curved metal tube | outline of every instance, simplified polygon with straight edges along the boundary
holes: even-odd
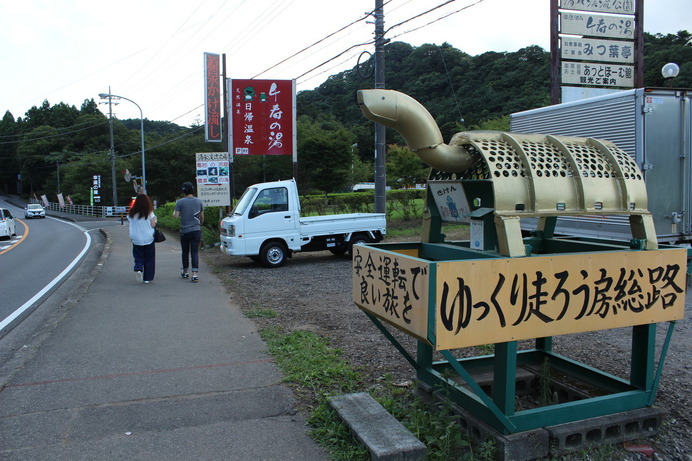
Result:
[[[393,90],[376,89],[358,90],[357,96],[358,102],[365,117],[373,121],[392,128],[402,135],[410,148],[429,166],[443,172],[460,172],[469,169],[472,165],[472,157],[462,146],[451,146],[444,143],[440,130],[432,116],[419,102],[407,95]]]

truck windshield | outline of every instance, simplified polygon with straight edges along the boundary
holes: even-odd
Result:
[[[246,189],[237,204],[233,211],[233,215],[242,215],[245,211],[251,202],[254,196],[257,189],[251,187]]]

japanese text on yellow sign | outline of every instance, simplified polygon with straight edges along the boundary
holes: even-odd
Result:
[[[353,279],[353,299],[357,305],[414,336],[426,338],[428,299],[421,295],[423,287],[434,286],[434,338],[428,338],[440,350],[661,322],[681,319],[684,315],[686,253],[684,249],[672,249],[649,251],[622,251],[602,253],[440,262],[436,262],[436,280],[426,281],[431,273],[430,263],[405,255],[364,247],[355,255]]]

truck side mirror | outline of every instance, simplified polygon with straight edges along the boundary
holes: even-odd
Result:
[[[259,214],[258,207],[256,206],[254,206],[250,209],[248,217],[251,219],[258,216]]]

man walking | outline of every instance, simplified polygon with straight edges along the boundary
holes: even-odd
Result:
[[[182,190],[185,196],[177,201],[174,210],[173,217],[180,220],[180,239],[182,251],[182,262],[181,277],[186,279],[190,277],[189,269],[191,264],[191,282],[198,282],[199,255],[198,256],[202,233],[202,226],[204,222],[204,204],[201,199],[194,197],[194,185],[188,181],[182,184]]]

